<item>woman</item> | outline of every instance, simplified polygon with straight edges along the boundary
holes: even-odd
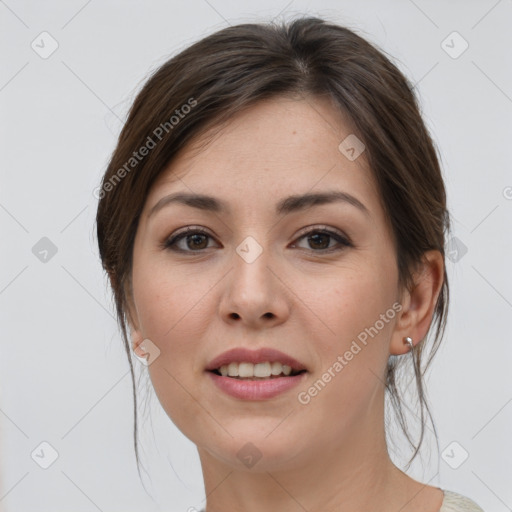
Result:
[[[382,52],[348,29],[309,17],[282,26],[249,24],[226,28],[194,44],[160,67],[138,93],[103,180],[97,217],[98,242],[104,268],[109,274],[133,379],[131,349],[146,364],[158,399],[171,420],[198,447],[207,498],[206,511],[335,510],[397,512],[482,511],[478,505],[462,495],[415,481],[391,462],[386,444],[385,397],[388,392],[408,439],[402,413],[398,374],[401,367],[414,371],[421,407],[421,436],[412,458],[418,453],[425,424],[422,376],[440,342],[445,327],[448,299],[444,236],[449,227],[444,185],[435,149],[422,120],[410,83]],[[135,414],[135,449],[138,462],[136,418]],[[421,367],[427,349],[431,355]]]

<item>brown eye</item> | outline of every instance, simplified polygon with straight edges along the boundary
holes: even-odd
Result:
[[[203,234],[196,234],[192,235],[187,235],[183,238],[185,239],[187,243],[187,247],[193,250],[198,249],[202,249],[207,247],[207,236]],[[205,246],[205,242],[206,240],[206,244]]]
[[[348,240],[339,233],[323,229],[314,229],[302,235],[298,240],[306,239],[309,246],[305,249],[312,249],[316,252],[338,250],[352,245]],[[331,245],[334,240],[335,244]],[[297,246],[295,243],[293,247]]]
[[[325,233],[315,233],[315,234],[308,236],[308,241],[312,248],[319,249],[325,249],[329,248],[329,244],[332,238],[329,234]]]
[[[208,243],[209,239],[213,239],[206,231],[195,228],[187,228],[186,230],[173,236],[163,243],[164,248],[180,252],[196,252],[208,248]]]

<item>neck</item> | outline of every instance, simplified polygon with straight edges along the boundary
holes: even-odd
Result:
[[[365,421],[349,428],[344,440],[337,441],[334,445],[331,441],[314,440],[314,448],[308,453],[302,453],[284,465],[257,464],[249,470],[241,470],[218,459],[205,450],[198,448],[202,466],[207,498],[207,512],[261,512],[271,510],[322,512],[338,510],[350,510],[354,512],[362,512],[371,509],[383,511],[388,510],[407,512],[414,509],[414,502],[410,501],[421,485],[400,471],[391,461],[387,451],[383,421],[375,421],[375,417],[368,416]],[[333,437],[326,435],[325,440]]]
[[[271,510],[302,511],[306,510],[311,512],[337,510],[366,511],[370,509],[378,510],[382,503],[390,503],[396,490],[390,487],[389,483],[395,481],[397,468],[391,464],[380,463],[374,466],[360,460],[356,466],[349,469],[331,461],[325,461],[321,464],[312,462],[309,466],[286,471],[265,471],[256,473],[238,471],[226,468],[222,471],[205,468],[204,472],[207,501],[207,512],[220,512],[228,510],[235,512],[261,512]]]

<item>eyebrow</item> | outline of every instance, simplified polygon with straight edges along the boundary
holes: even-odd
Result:
[[[285,215],[294,212],[301,211],[314,206],[328,204],[336,202],[343,202],[352,205],[368,216],[370,216],[369,210],[359,199],[348,193],[340,191],[326,191],[328,192],[309,193],[298,195],[291,195],[279,201],[276,206],[276,215]],[[160,199],[151,209],[148,215],[150,217],[163,208],[175,203],[182,204],[194,208],[206,211],[218,213],[230,213],[230,209],[226,202],[212,196],[202,194],[178,192],[166,196]]]

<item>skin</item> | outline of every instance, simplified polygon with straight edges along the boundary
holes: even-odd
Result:
[[[204,474],[208,512],[228,510],[250,512],[273,510],[300,511],[368,510],[412,512],[438,512],[443,499],[442,490],[417,482],[394,466],[387,452],[384,427],[384,379],[388,356],[408,353],[403,337],[410,336],[417,344],[427,333],[442,283],[443,261],[439,251],[426,252],[424,266],[415,276],[416,285],[411,292],[400,288],[391,231],[364,153],[352,162],[339,151],[338,144],[354,130],[326,98],[277,98],[261,102],[231,119],[207,145],[186,148],[159,177],[148,195],[135,238],[129,312],[134,351],[142,356],[141,342],[148,338],[161,352],[148,368],[155,391],[164,410],[181,431],[196,444]],[[243,401],[221,393],[205,372],[205,365],[222,352],[240,346],[252,349],[271,346],[304,363],[308,372],[302,385],[268,401]],[[298,402],[297,393],[308,389],[351,345],[352,341],[397,302],[402,308],[322,390],[306,406]],[[335,202],[277,216],[274,205],[285,196],[331,190],[345,191],[365,204],[368,214],[347,203]],[[212,195],[228,203],[230,212],[211,212],[176,203],[170,204],[149,215],[152,208],[166,195],[180,191]],[[175,233],[186,226],[203,227],[209,235],[177,241],[182,253],[161,246]],[[259,257],[249,264],[235,250],[247,236],[252,236],[263,250]],[[251,469],[245,466],[236,453],[250,441],[263,456]],[[332,237],[308,238],[304,231],[327,229],[349,238],[351,245],[343,246]]]

